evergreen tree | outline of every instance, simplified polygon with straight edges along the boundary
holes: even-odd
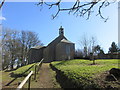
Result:
[[[111,47],[110,47],[108,52],[111,53],[118,52],[119,50],[119,49],[115,43],[116,42],[112,42]]]

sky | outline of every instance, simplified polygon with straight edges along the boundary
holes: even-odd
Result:
[[[120,1],[118,4],[118,45],[120,49]]]
[[[107,22],[103,22],[105,21],[99,17],[101,16],[96,16],[97,12],[97,5],[89,20],[86,20],[86,17],[76,17],[75,15],[71,14],[69,16],[68,12],[60,12],[58,16],[53,20],[51,15],[56,13],[56,7],[54,7],[50,9],[47,8],[49,7],[43,6],[41,9],[41,7],[36,5],[37,2],[6,2],[3,7],[2,10],[0,17],[0,20],[2,20],[2,25],[5,27],[18,30],[25,30],[32,31],[38,33],[39,38],[45,46],[46,45],[50,43],[50,42],[56,38],[59,34],[59,29],[61,25],[64,29],[65,36],[66,36],[68,40],[75,43],[75,47],[76,49],[81,48],[79,42],[82,38],[83,35],[85,35],[89,37],[93,36],[97,38],[97,41],[98,43],[102,48],[107,53],[110,46],[113,41],[117,43],[118,43],[118,8],[117,3],[112,4],[108,7],[102,9],[102,14],[105,18],[109,17],[108,21]],[[67,2],[63,2],[62,6],[64,7],[68,7],[73,3]]]

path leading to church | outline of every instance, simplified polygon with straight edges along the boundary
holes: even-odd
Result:
[[[61,88],[59,84],[56,80],[55,75],[56,77],[56,72],[51,69],[49,65],[49,63],[43,63],[41,68],[39,72],[39,77],[37,81],[37,87],[36,85],[31,87],[34,88],[34,87],[37,88]]]

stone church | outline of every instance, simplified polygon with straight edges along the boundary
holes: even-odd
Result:
[[[64,28],[63,30],[62,25],[59,30],[59,36],[46,46],[38,46],[34,47],[29,50],[29,63],[38,62],[43,58],[44,58],[44,61],[47,62],[55,61],[60,60],[65,60],[74,59],[75,51],[75,44],[69,41],[64,35]]]

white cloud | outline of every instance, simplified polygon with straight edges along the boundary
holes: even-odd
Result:
[[[0,20],[6,20],[6,18],[1,16],[0,15]]]

